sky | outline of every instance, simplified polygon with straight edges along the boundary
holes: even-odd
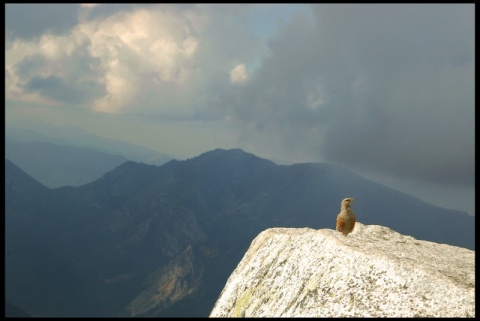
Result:
[[[37,121],[56,126],[77,126],[97,135],[135,143],[178,158],[190,158],[216,148],[239,148],[279,163],[327,162],[342,166],[368,178],[438,206],[465,211],[474,216],[475,202],[474,90],[475,48],[475,4],[5,4],[5,109],[6,125],[27,127]]]

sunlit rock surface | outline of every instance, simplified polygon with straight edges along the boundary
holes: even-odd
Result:
[[[346,237],[336,231],[328,229],[292,228],[273,228],[265,230],[256,237],[245,255],[227,282],[209,317],[475,317],[475,252],[468,249],[414,239],[382,226],[357,223],[353,232]]]

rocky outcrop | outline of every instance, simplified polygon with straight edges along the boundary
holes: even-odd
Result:
[[[135,316],[152,316],[156,310],[160,311],[170,306],[176,302],[196,291],[202,284],[203,266],[197,263],[196,255],[200,255],[194,252],[193,246],[189,246],[166,266],[156,271],[149,276],[145,283],[145,290],[135,297],[126,308],[125,315],[130,317]]]
[[[475,252],[464,248],[414,239],[382,226],[357,223],[353,232],[346,237],[336,231],[328,229],[292,228],[273,228],[265,230],[256,237],[241,261],[228,280],[209,317],[475,317]]]

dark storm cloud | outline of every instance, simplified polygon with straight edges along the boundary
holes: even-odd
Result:
[[[244,139],[261,148],[285,155],[323,160],[340,164],[361,172],[374,172],[444,183],[473,185],[474,179],[474,14],[472,5],[320,5],[313,5],[315,14],[312,20],[299,16],[270,45],[271,54],[248,84],[229,96],[231,117],[244,128]]]
[[[64,104],[81,104],[88,103],[100,97],[105,94],[105,86],[96,74],[100,64],[99,60],[88,55],[88,42],[77,46],[69,58],[62,54],[55,61],[40,53],[33,53],[25,57],[12,67],[12,72],[19,80],[18,86],[22,88],[25,92],[35,92]],[[10,72],[6,75],[12,77]]]
[[[106,4],[100,4],[88,9],[88,19],[101,19],[106,18],[120,12],[130,12],[141,8],[146,9],[154,9],[159,7],[163,10],[185,10],[194,6],[194,4],[171,4],[167,3],[161,4],[135,3],[111,3]]]
[[[67,103],[71,103],[76,104],[85,102],[87,98],[85,92],[67,83],[64,79],[57,76],[49,76],[45,77],[39,76],[35,76],[29,80],[25,87],[28,91],[32,91],[41,93],[44,96],[55,100],[60,102]]]
[[[15,67],[16,74],[23,79],[27,79],[36,75],[39,70],[49,62],[43,55],[39,54],[34,54],[29,56],[28,56],[17,64]]]
[[[55,35],[64,34],[79,23],[79,17],[83,17],[89,20],[106,18],[116,13],[123,12],[129,12],[141,8],[153,8],[160,4],[100,4],[93,7],[84,7],[75,3],[66,3],[62,4],[52,3],[43,3],[39,4],[31,3],[20,4],[10,3],[5,5],[5,32],[8,43],[18,37],[27,40],[34,40],[46,33],[50,33]],[[177,10],[184,10],[192,6],[191,4],[161,4],[162,9]],[[87,11],[88,15],[81,15]]]
[[[29,40],[39,37],[45,33],[60,34],[65,33],[78,23],[77,16],[79,8],[78,4],[14,4],[10,3],[5,5],[5,30],[6,38],[10,40],[17,37]]]

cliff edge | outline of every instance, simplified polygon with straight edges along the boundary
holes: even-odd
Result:
[[[475,252],[464,248],[418,240],[398,233],[386,227],[375,225],[364,225],[357,222],[354,231],[346,237],[336,231],[328,229],[292,228],[269,228],[256,237],[241,261],[229,278],[209,317],[475,317]]]

